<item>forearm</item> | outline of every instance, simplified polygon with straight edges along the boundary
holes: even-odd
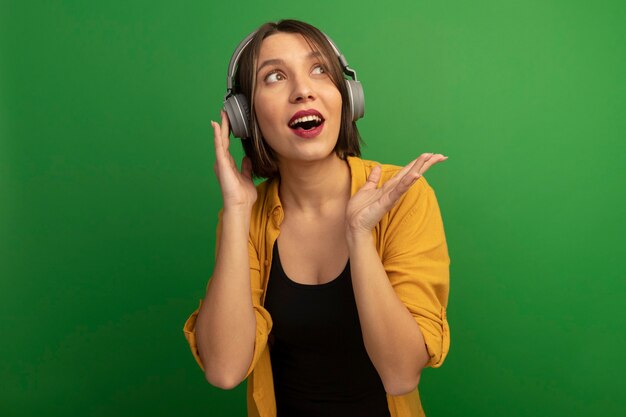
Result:
[[[226,389],[233,388],[241,382],[252,360],[256,328],[256,320],[252,304],[248,250],[248,239],[250,219],[250,211],[225,211],[222,216],[222,228],[216,262],[213,275],[197,318],[196,331],[198,350],[204,366],[207,379],[213,385]]]
[[[381,377],[387,391],[393,395],[401,395],[411,391],[417,386],[421,372],[429,358],[422,333],[414,318],[396,294],[389,280],[375,247],[371,233],[348,236],[352,281],[365,347],[372,362]]]

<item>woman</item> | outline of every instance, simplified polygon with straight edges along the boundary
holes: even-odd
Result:
[[[245,154],[240,173],[229,151],[229,116],[222,110],[220,124],[213,122],[216,159],[215,170],[223,195],[223,208],[219,215],[216,265],[203,302],[187,321],[184,330],[194,356],[212,385],[229,390],[248,378],[248,415],[261,417],[352,416],[377,416],[410,417],[423,415],[417,387],[424,366],[440,367],[448,351],[449,331],[445,313],[449,287],[449,260],[441,217],[434,193],[422,175],[433,165],[447,158],[439,154],[423,154],[403,168],[359,159],[359,134],[354,121],[359,110],[346,83],[335,46],[316,28],[300,21],[285,20],[260,26],[243,50],[235,76],[238,92],[249,102],[249,137],[243,139]],[[255,188],[253,176],[269,178]]]

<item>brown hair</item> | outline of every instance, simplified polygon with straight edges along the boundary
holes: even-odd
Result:
[[[341,159],[345,160],[347,156],[360,156],[360,145],[362,141],[356,125],[352,120],[348,93],[342,69],[336,54],[323,33],[315,27],[302,21],[287,19],[276,22],[268,22],[259,27],[251,41],[242,53],[235,75],[235,91],[244,94],[248,100],[250,111],[250,121],[252,137],[241,140],[246,156],[252,161],[252,173],[255,178],[273,178],[279,175],[278,162],[272,150],[263,137],[256,119],[254,97],[254,93],[256,85],[256,70],[257,62],[263,40],[269,36],[280,32],[301,34],[314,51],[321,53],[329,75],[332,81],[340,92],[342,99],[342,113],[338,140],[334,150]]]

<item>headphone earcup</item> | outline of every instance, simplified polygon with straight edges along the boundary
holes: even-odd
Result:
[[[235,137],[243,139],[251,137],[251,132],[249,124],[250,116],[249,107],[245,95],[241,94],[236,94],[227,98],[224,103],[224,107],[228,117],[229,122],[232,132]]]
[[[350,100],[350,104],[352,115],[352,121],[356,121],[364,116],[364,94],[362,86],[359,81],[345,79],[345,80]]]
[[[225,110],[227,114],[232,132],[235,137],[243,139],[248,138],[252,136],[249,124],[250,116],[249,107],[245,95],[241,94],[236,94],[227,98],[224,104]],[[352,121],[356,121],[364,116],[364,95],[362,86],[359,81],[351,80],[345,80],[350,102]]]

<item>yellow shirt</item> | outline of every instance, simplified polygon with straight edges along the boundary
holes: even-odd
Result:
[[[450,338],[446,312],[449,290],[449,257],[440,210],[433,190],[422,175],[390,211],[386,213],[373,231],[377,250],[394,291],[414,317],[422,332],[430,358],[427,366],[436,368],[441,366],[449,350]],[[257,185],[258,197],[252,210],[248,245],[253,306],[257,324],[253,358],[247,373],[247,408],[249,417],[276,417],[276,406],[271,363],[267,341],[273,325],[272,318],[264,306],[265,296],[272,260],[273,246],[280,232],[280,225],[284,216],[278,192],[278,180],[270,180]],[[425,416],[417,388],[410,393],[400,396],[386,395],[391,417],[414,417]],[[365,183],[370,172],[378,163],[354,157],[347,157],[351,173],[351,195],[355,194]],[[188,318],[184,326],[184,332],[192,353],[200,367],[204,369],[197,350],[195,332],[198,309]],[[381,184],[394,176],[402,167],[382,164]],[[221,211],[216,234],[218,245],[221,231]]]

